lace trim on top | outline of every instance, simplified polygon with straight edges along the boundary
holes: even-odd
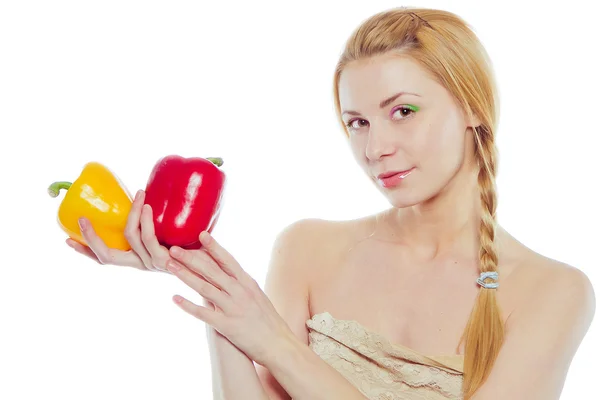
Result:
[[[461,399],[463,364],[464,357],[460,355],[434,356],[426,356],[404,346],[392,343],[380,334],[368,330],[356,321],[335,319],[329,312],[322,312],[305,321],[309,331],[309,345],[311,349],[361,391],[364,395],[373,400],[424,400]]]

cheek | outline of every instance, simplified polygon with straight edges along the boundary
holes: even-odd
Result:
[[[350,146],[351,150],[356,162],[362,167],[367,167],[367,163],[365,153],[366,144],[362,143],[360,139],[354,137],[349,139]]]
[[[459,128],[452,126],[442,126],[437,129],[430,129],[428,133],[421,136],[421,140],[417,144],[419,155],[418,159],[422,165],[422,167],[428,175],[434,175],[440,178],[445,179],[455,173],[462,163],[464,158],[464,137]]]

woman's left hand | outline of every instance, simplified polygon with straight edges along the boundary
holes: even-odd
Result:
[[[295,336],[285,321],[281,317],[259,285],[221,245],[206,231],[199,236],[203,247],[199,250],[186,250],[174,245],[170,250],[170,256],[184,266],[177,271],[177,263],[167,262],[167,268],[186,284],[216,306],[215,310],[195,304],[180,296],[174,296],[173,299],[183,310],[210,325],[256,362],[264,366],[274,354],[288,349]]]

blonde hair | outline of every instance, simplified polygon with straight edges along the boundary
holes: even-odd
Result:
[[[475,156],[479,167],[478,182],[482,208],[479,232],[480,241],[479,264],[480,272],[497,271],[498,256],[495,244],[497,195],[495,187],[497,152],[494,137],[498,118],[497,93],[491,63],[487,53],[467,23],[457,15],[443,10],[401,7],[380,12],[365,20],[351,35],[336,66],[334,78],[334,98],[337,115],[345,134],[349,135],[341,115],[339,92],[339,80],[344,67],[350,62],[388,53],[397,53],[415,60],[438,80],[460,104],[469,117],[476,115],[482,124],[474,128]],[[487,379],[504,340],[504,323],[495,290],[480,287],[477,298],[459,344],[465,341],[463,384],[463,396],[468,400]]]

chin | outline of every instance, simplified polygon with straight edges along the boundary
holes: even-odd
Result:
[[[413,206],[431,201],[440,194],[440,191],[432,188],[430,194],[425,190],[419,190],[412,187],[405,186],[405,187],[400,186],[393,188],[383,188],[380,186],[379,188],[392,206],[399,209]]]
[[[417,193],[413,190],[408,190],[401,188],[394,188],[388,189],[379,187],[380,189],[391,205],[396,208],[404,208],[413,206],[418,204],[425,200],[425,197]]]
[[[405,198],[400,198],[400,196],[395,197],[393,196],[388,196],[389,203],[395,208],[400,209],[409,207],[414,206],[422,202],[423,201],[409,199]]]

